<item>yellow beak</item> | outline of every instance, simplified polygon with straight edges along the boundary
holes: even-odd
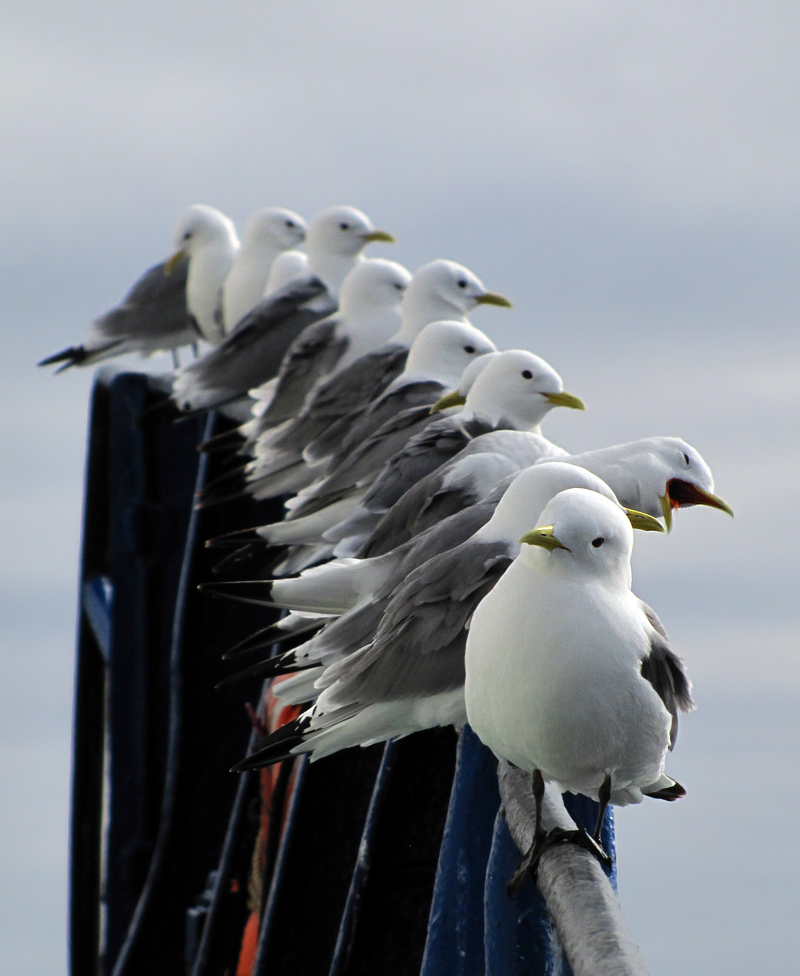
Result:
[[[553,534],[553,525],[549,526],[539,527],[524,534],[519,541],[523,544],[539,546],[549,551],[556,549],[562,549],[569,551]]]
[[[672,509],[683,506],[700,505],[715,508],[725,512],[733,517],[734,513],[730,506],[719,497],[690,482],[679,479],[672,479],[668,482],[666,492],[660,499],[661,506],[668,532],[671,528],[672,516]]]
[[[365,243],[379,242],[394,243],[397,241],[391,233],[380,230],[374,230],[363,235],[363,239]]]
[[[650,531],[665,532],[664,526],[655,518],[645,513],[640,512],[636,510],[625,508],[624,510],[633,528],[645,531]]]
[[[187,251],[184,249],[180,249],[172,254],[164,263],[164,275],[171,275],[182,261],[187,255]]]
[[[577,397],[565,392],[553,393],[544,394],[545,399],[550,403],[557,406],[561,406],[579,410],[585,410],[585,404]]]
[[[496,293],[488,292],[476,297],[475,301],[479,304],[494,305],[500,307],[504,307],[509,308],[513,307],[510,301],[503,296]]]
[[[430,409],[430,414],[434,414],[441,411],[452,407],[465,405],[466,399],[457,389],[443,396],[432,405]]]
[[[672,526],[672,505],[668,493],[664,493],[659,499],[667,532],[671,532]]]

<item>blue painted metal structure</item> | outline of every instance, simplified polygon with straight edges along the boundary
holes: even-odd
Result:
[[[140,429],[135,421],[156,398],[147,378],[135,373],[100,378],[94,391],[87,466],[74,719],[71,885],[71,972],[114,976],[186,972],[194,976],[234,971],[247,910],[246,891],[258,821],[258,775],[230,776],[226,769],[244,753],[251,733],[242,704],[261,695],[257,681],[213,690],[230,669],[220,660],[222,651],[272,620],[267,611],[207,600],[194,587],[211,575],[214,559],[202,542],[211,536],[277,517],[279,511],[248,502],[192,513],[192,496],[220,461],[200,461],[195,446],[213,430],[214,417]],[[298,761],[288,792],[292,763],[284,763],[273,797],[272,821],[286,827],[271,834],[263,887],[265,896],[253,976],[289,974],[462,976],[569,973],[553,940],[543,901],[531,883],[511,902],[504,887],[520,856],[500,815],[495,759],[467,727],[458,739],[452,730],[434,730],[383,746],[348,751],[316,764]],[[578,823],[593,828],[597,804],[567,796],[568,809]],[[609,814],[602,834],[606,850],[613,850],[613,822]],[[103,843],[103,803],[108,810],[108,835]]]

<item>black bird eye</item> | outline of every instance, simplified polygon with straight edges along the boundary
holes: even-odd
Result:
[[[685,461],[687,466],[691,465],[690,464],[690,459],[687,453],[683,452],[683,457]]]
[[[287,219],[285,222],[286,227],[291,228],[293,228],[295,225],[294,221]]]
[[[191,233],[190,231],[186,231],[183,236],[183,240],[187,240],[191,237]]]
[[[464,289],[466,288],[468,283],[466,280],[462,279],[457,282],[459,288]]]
[[[523,378],[528,379],[532,379],[533,375],[531,371],[526,369],[527,370],[522,371],[522,374]]]
[[[591,543],[593,547],[598,548],[603,545],[604,541],[605,541],[604,537],[596,537]]]
[[[343,222],[339,224],[340,229],[344,231],[348,230],[350,226],[347,222]]]
[[[399,283],[395,283],[394,285],[395,289],[399,291],[403,291],[404,290],[404,286],[403,285]]]
[[[464,351],[469,354],[473,354],[475,351],[475,347],[471,345],[468,345],[464,346]]]

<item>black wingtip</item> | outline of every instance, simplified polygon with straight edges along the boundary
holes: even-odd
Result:
[[[318,631],[324,624],[319,621],[309,621],[308,626],[295,630],[288,631],[281,628],[279,622],[262,629],[236,644],[223,654],[223,660],[235,660],[257,651],[262,651],[277,644],[306,635],[311,631]],[[300,668],[296,666],[290,670],[299,670]],[[277,656],[274,660],[278,660]]]
[[[216,688],[226,687],[252,677],[260,677],[268,679],[318,667],[318,662],[308,662],[298,666],[293,652],[289,651],[277,656],[265,659],[232,674],[223,679],[217,684]]]
[[[241,466],[219,476],[195,494],[194,507],[199,510],[206,509],[230,501],[245,497],[247,493],[246,466]]]
[[[249,529],[238,530],[206,540],[205,547],[210,549],[215,548],[227,548],[232,547],[239,548],[247,544],[262,542],[266,545],[266,541],[259,536],[257,528],[247,528]]]
[[[214,575],[226,574],[243,562],[252,560],[259,555],[266,551],[267,547],[253,544],[249,544],[233,550],[216,563],[211,568],[211,573]],[[265,576],[271,575],[268,570],[265,570]]]
[[[239,448],[244,437],[237,427],[233,429],[224,431],[200,443],[197,448],[199,453],[213,454],[229,451],[233,452]]]
[[[308,729],[310,722],[310,716],[302,716],[282,726],[256,744],[250,754],[231,768],[231,772],[242,772],[271,765],[284,760],[294,758],[292,750],[303,743],[305,734]]]
[[[651,793],[645,793],[649,797],[662,800],[669,802],[684,798],[687,794],[686,789],[680,784],[675,781],[673,785]]]
[[[230,675],[216,683],[215,689],[219,690],[241,682],[253,677],[269,677],[271,674],[270,664],[272,659],[269,659],[238,671]]]
[[[38,367],[53,365],[57,363],[64,363],[55,373],[58,373],[71,366],[78,365],[86,360],[88,355],[86,349],[82,346],[73,346],[65,349],[57,353],[43,359],[37,363]]]
[[[198,584],[198,588],[200,592],[208,594],[216,598],[225,599],[257,605],[270,606],[274,605],[270,597],[272,586],[272,580],[256,581],[230,581]]]
[[[172,422],[179,422],[189,418],[181,412],[170,396],[166,396],[139,414],[134,423],[135,427],[141,429]]]

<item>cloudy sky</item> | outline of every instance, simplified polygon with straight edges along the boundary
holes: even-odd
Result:
[[[72,646],[86,412],[92,376],[80,371],[53,378],[32,364],[80,337],[90,319],[117,301],[138,273],[167,252],[173,219],[190,202],[214,203],[239,222],[260,205],[286,205],[308,216],[330,203],[354,203],[398,237],[398,247],[372,250],[414,266],[438,256],[459,260],[516,303],[513,313],[484,309],[474,319],[501,346],[527,346],[551,361],[589,409],[548,420],[546,434],[574,451],[658,433],[682,435],[704,454],[737,519],[703,509],[680,513],[673,536],[637,539],[635,589],[659,610],[695,681],[699,712],[685,721],[670,768],[690,792],[683,804],[646,804],[618,815],[621,902],[655,976],[675,972],[743,974],[796,971],[799,844],[797,840],[800,650],[797,584],[800,394],[798,255],[800,251],[800,127],[798,121],[800,7],[795,2],[682,0],[659,6],[626,0],[555,2],[253,2],[29,2],[1,14],[0,73],[6,97],[0,112],[0,300],[3,322],[2,622],[4,675],[0,713],[0,970],[40,976],[64,973]]]

